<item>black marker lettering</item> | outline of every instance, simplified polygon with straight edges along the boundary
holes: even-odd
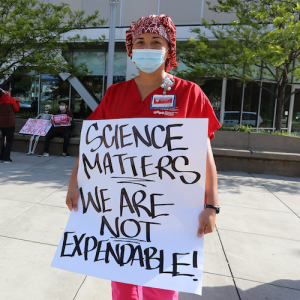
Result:
[[[201,177],[200,173],[193,171],[179,171],[176,167],[176,162],[178,158],[182,158],[184,159],[184,163],[185,165],[189,165],[189,161],[187,157],[185,156],[179,156],[175,158],[174,158],[172,162],[172,169],[176,172],[180,172],[191,173],[196,175],[196,178],[191,182],[187,182],[182,174],[180,177],[181,181],[185,184],[193,184],[199,181]]]
[[[86,135],[86,144],[88,145],[94,141],[95,140],[99,138],[100,139],[99,144],[99,146],[97,148],[89,150],[92,152],[96,152],[95,151],[100,148],[103,142],[103,138],[102,136],[98,136],[92,140],[90,142],[88,138],[91,127],[94,127],[97,132],[98,130],[98,125],[97,123],[93,123],[88,129]]]
[[[148,147],[152,146],[152,143],[149,132],[148,125],[144,126],[145,132],[147,138],[147,142],[144,138],[139,132],[135,125],[133,128],[132,128],[135,141],[136,147],[138,147],[138,140],[139,140],[145,145]]]
[[[181,150],[188,150],[188,148],[172,148],[171,143],[172,140],[180,140],[184,137],[180,136],[175,136],[171,137],[170,128],[175,127],[180,127],[184,124],[170,124],[172,125],[167,125],[166,130],[167,134],[166,135],[166,142],[168,149],[168,151]]]
[[[124,144],[124,140],[127,136],[128,137],[132,135],[132,133],[125,135],[124,136],[123,129],[125,127],[129,125],[127,123],[126,125],[122,125],[119,127],[120,135],[121,148],[123,148],[127,146],[129,146],[133,144],[132,142],[130,143]]]
[[[142,169],[143,177],[152,176],[150,175],[155,175],[156,173],[147,174],[146,171],[146,167],[154,164],[150,163],[152,164],[148,164],[146,165],[145,163],[146,157],[152,157],[152,155],[149,156],[142,156],[141,159],[141,167]]]
[[[118,237],[120,236],[119,231],[119,225],[117,224],[119,224],[118,220],[119,222],[119,217],[115,218],[115,230],[114,232],[112,228],[104,215],[103,217],[102,215],[102,219],[100,231],[100,235],[104,235],[104,228],[105,224],[106,226],[111,233],[114,237]]]
[[[152,130],[151,137],[153,145],[154,148],[159,149],[160,149],[166,146],[166,139],[163,145],[162,146],[158,146],[155,139],[155,132],[156,128],[160,128],[162,130],[160,131],[165,131],[165,129],[162,125],[159,125],[155,126]]]
[[[93,236],[89,237],[88,236],[85,240],[84,256],[84,259],[87,260],[88,260],[88,252],[90,252],[94,250],[97,246],[97,239]],[[94,244],[90,250],[89,248],[89,243],[90,239],[92,239]]]
[[[165,169],[167,167],[172,164],[172,157],[170,156],[164,156],[160,158],[156,167],[154,167],[158,169],[158,175],[161,180],[162,178],[162,172],[164,172],[169,175],[172,180],[175,179],[175,176],[169,171]],[[164,166],[162,166],[162,162],[164,158],[167,158],[168,159],[168,163]]]
[[[102,169],[100,165],[99,158],[99,153],[96,154],[95,159],[94,166],[92,166],[84,153],[82,155],[82,159],[84,167],[84,170],[86,175],[89,180],[91,177],[88,172],[87,167],[88,165],[89,169],[94,169],[97,165],[100,174],[102,173]]]
[[[68,234],[72,233],[76,233],[74,232],[64,232],[64,238],[62,247],[61,256],[59,257],[72,257],[72,254],[65,254],[65,250],[66,246],[71,245],[73,245],[73,243],[67,243]]]
[[[76,252],[77,252],[80,257],[82,254],[80,247],[80,244],[86,234],[82,234],[80,238],[79,237],[79,241],[76,235],[73,236],[75,243],[75,247],[72,254],[72,258],[74,256]]]

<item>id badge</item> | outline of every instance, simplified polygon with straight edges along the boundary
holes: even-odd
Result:
[[[150,109],[171,109],[176,107],[176,95],[152,95],[151,100]]]

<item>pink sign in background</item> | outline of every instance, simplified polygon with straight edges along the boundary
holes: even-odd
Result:
[[[70,126],[71,124],[68,118],[68,115],[64,114],[60,114],[62,115],[54,115],[53,118],[54,125],[55,127],[60,126]]]
[[[25,134],[37,135],[41,136],[45,136],[50,129],[52,125],[50,120],[35,119],[29,118],[31,119],[28,119],[24,126],[22,128],[20,132],[20,133]]]

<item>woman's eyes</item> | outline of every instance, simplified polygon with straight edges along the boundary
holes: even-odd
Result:
[[[156,44],[160,44],[158,45],[162,44],[158,41],[154,41],[151,43]],[[135,44],[142,44],[145,42],[143,41],[139,41]]]

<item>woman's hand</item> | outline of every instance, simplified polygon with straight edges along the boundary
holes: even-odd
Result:
[[[68,116],[68,119],[71,123],[72,119],[72,118]]]
[[[78,211],[78,204],[79,194],[77,177],[79,161],[79,157],[78,159],[75,166],[73,171],[70,177],[69,184],[69,186],[66,198],[66,204],[71,212],[72,209],[74,209],[74,211]]]
[[[74,211],[78,211],[78,206],[79,192],[78,187],[75,186],[71,187],[69,186],[68,192],[66,198],[66,204],[71,212],[72,209],[74,209]]]
[[[216,218],[216,212],[214,209],[206,208],[200,213],[199,218],[199,226],[197,234],[197,235],[200,239],[204,233],[205,234],[213,232],[215,224]]]

